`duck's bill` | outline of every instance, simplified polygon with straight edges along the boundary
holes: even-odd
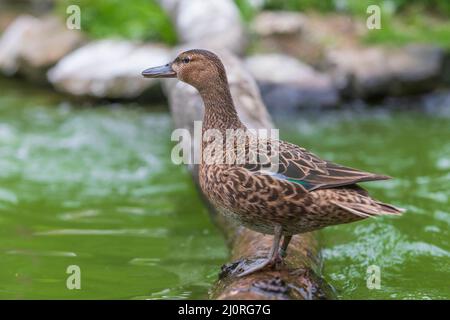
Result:
[[[167,65],[150,68],[147,69],[142,72],[142,75],[147,78],[172,78],[176,77],[176,73],[172,68],[170,64],[165,64]]]

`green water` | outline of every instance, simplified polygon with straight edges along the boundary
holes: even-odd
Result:
[[[1,81],[0,87],[0,298],[80,298],[163,299],[205,298],[209,287],[215,281],[220,265],[226,261],[227,252],[220,234],[212,226],[187,172],[170,162],[172,124],[165,108],[143,108],[136,105],[109,105],[92,106],[66,102],[60,97],[43,90],[24,88],[15,83]],[[387,217],[328,229],[319,234],[323,249],[325,278],[332,284],[340,298],[450,298],[449,280],[450,258],[448,231],[450,220],[449,196],[450,176],[450,121],[448,117],[425,115],[421,113],[374,114],[365,117],[338,113],[304,119],[299,116],[278,120],[283,136],[314,151],[323,157],[349,165],[394,176],[396,180],[367,184],[371,192],[380,199],[409,209],[403,217]],[[369,290],[366,285],[366,270],[369,265],[379,265],[381,272],[381,289]],[[68,290],[66,268],[75,264],[81,269],[81,290]]]
[[[133,106],[108,105],[95,107],[75,107],[41,91],[33,92],[1,83],[0,113],[0,298],[109,298],[113,299],[206,298],[208,289],[215,280],[218,268],[226,259],[227,252],[220,234],[212,226],[188,174],[183,168],[172,165],[170,158],[170,142],[171,124],[169,115],[164,111],[152,112]],[[81,290],[67,290],[66,285],[68,265],[78,265],[81,270]]]
[[[386,174],[396,178],[391,180],[363,184],[373,196],[383,201],[407,209],[402,217],[383,217],[346,225],[331,227],[321,231],[320,236],[324,261],[324,276],[333,285],[339,298],[350,299],[450,299],[450,247],[448,230],[450,226],[450,118],[443,113],[433,115],[411,111],[397,113],[373,112],[369,115],[346,114],[337,112],[316,118],[280,121],[285,137],[319,154],[324,158],[368,171]],[[367,279],[372,273],[368,273],[368,266],[377,265],[380,271],[380,288],[368,289]],[[447,112],[450,107],[442,109]]]

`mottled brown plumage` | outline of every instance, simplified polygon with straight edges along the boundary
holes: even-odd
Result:
[[[205,110],[203,122],[204,137],[202,147],[204,151],[218,142],[216,137],[204,138],[212,128],[222,135],[219,142],[224,146],[204,154],[204,162],[200,164],[199,175],[200,185],[205,195],[222,213],[249,228],[262,233],[274,235],[274,245],[267,260],[245,271],[240,275],[245,275],[260,269],[281,259],[287,248],[292,235],[320,229],[328,226],[356,221],[373,216],[388,214],[400,214],[402,210],[372,199],[365,190],[356,184],[360,182],[390,179],[386,176],[360,171],[323,160],[303,148],[287,142],[270,139],[256,140],[254,134],[248,131],[239,119],[232,100],[224,68],[219,58],[214,54],[205,50],[190,50],[179,55],[171,64],[161,67],[147,69],[142,75],[149,77],[175,77],[197,88],[204,102]],[[274,155],[278,157],[278,167],[270,170],[262,159],[267,159]],[[231,144],[225,138],[229,129],[240,129],[235,140]],[[226,162],[230,153],[236,157],[243,156],[242,161],[237,163]],[[265,153],[254,146],[261,142],[269,152]],[[278,247],[283,236],[282,248]]]

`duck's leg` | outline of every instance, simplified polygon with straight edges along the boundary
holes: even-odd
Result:
[[[264,261],[248,268],[238,275],[238,277],[241,277],[252,273],[274,264],[279,260],[279,246],[282,235],[282,228],[279,224],[275,227],[274,234],[274,239],[272,247],[268,256]]]
[[[283,240],[279,253],[282,258],[286,257],[287,256],[287,252],[286,252],[290,242],[292,238],[292,235],[285,235],[283,238]]]

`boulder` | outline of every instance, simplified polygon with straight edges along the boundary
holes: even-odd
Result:
[[[310,66],[292,57],[281,54],[261,54],[248,57],[245,62],[246,66],[257,81],[261,91],[263,99],[270,109],[284,110],[308,107],[325,107],[336,106],[339,102],[339,95],[330,76],[315,70]]]
[[[429,91],[439,86],[442,79],[444,68],[446,52],[441,48],[432,46],[416,45],[411,45],[395,53],[388,61],[389,69],[392,71],[394,79],[393,84],[390,88],[391,95],[401,95],[413,93],[420,93]]]
[[[286,11],[265,11],[256,16],[252,23],[252,30],[262,37],[280,35],[284,36],[291,35],[296,36],[301,34],[304,29],[308,18],[304,14],[296,12]]]
[[[158,79],[144,79],[140,73],[146,68],[167,63],[170,59],[170,51],[167,47],[157,44],[139,44],[127,41],[113,40],[103,40],[90,43],[76,50],[64,58],[48,72],[48,79],[58,90],[77,96],[87,96],[99,98],[124,99],[137,97],[158,83]]]
[[[311,13],[307,15],[299,12],[281,11],[263,11],[255,17],[251,25],[251,29],[258,39],[257,47],[266,52],[280,52],[294,57],[313,65],[320,65],[323,57],[326,51],[331,48],[354,46],[359,40],[366,30],[365,26],[359,21],[348,16],[335,14],[322,15]]]
[[[30,78],[41,80],[45,78],[46,71],[63,57],[81,44],[83,39],[80,33],[75,30],[70,30],[58,19],[53,17],[37,18],[27,15],[22,15],[12,22],[5,31],[0,40],[0,71],[6,75],[13,75],[18,73]]]
[[[222,48],[237,53],[243,53],[246,45],[246,40],[245,29],[238,9],[234,1],[230,0],[217,0],[213,1],[195,0],[158,0],[162,7],[168,12],[172,19],[176,28],[179,39],[184,43],[196,43],[205,47],[209,47]]]
[[[442,79],[444,86],[450,87],[450,50],[447,50],[446,55],[445,53],[444,66],[442,72]]]
[[[6,30],[9,25],[16,19],[19,14],[14,11],[10,10],[3,10],[3,8],[0,8],[0,34],[5,30]]]
[[[0,0],[0,9],[5,9],[20,11],[24,12],[24,11],[39,15],[51,12],[51,11],[55,6],[55,2],[59,0]]]
[[[425,92],[434,89],[442,78],[442,73],[444,68],[445,54],[444,50],[430,46],[411,45],[407,47],[398,49],[374,47],[332,50],[328,53],[326,58],[329,70],[337,82],[341,83],[341,88],[346,88],[346,93],[353,97],[370,98],[388,95],[405,95]]]

